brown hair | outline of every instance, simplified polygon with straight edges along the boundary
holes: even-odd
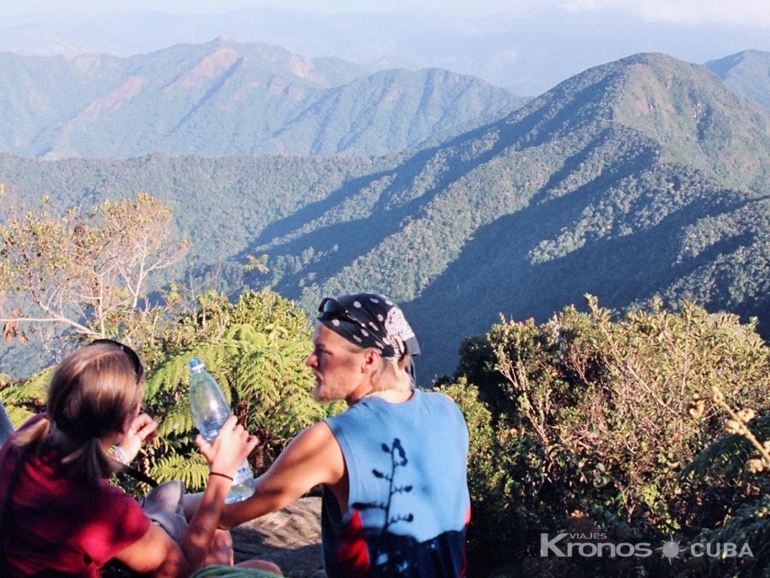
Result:
[[[120,466],[106,454],[101,443],[105,436],[118,432],[126,419],[138,409],[143,389],[143,371],[136,355],[131,349],[117,342],[101,340],[80,349],[63,360],[56,369],[49,385],[46,406],[46,418],[28,429],[20,431],[15,444],[25,452],[38,452],[44,449],[57,451],[65,476],[88,481],[109,477]]]

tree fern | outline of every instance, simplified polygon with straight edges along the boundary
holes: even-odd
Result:
[[[170,408],[164,416],[162,421],[158,427],[158,436],[162,439],[166,438],[170,436],[188,434],[193,431],[195,427],[189,407],[184,403],[180,403]]]
[[[190,456],[186,456],[177,454],[168,456],[158,460],[148,471],[149,475],[159,482],[174,480],[181,480],[185,485],[187,491],[197,491],[203,489],[208,481],[209,473],[209,467],[207,462],[202,455],[195,453]]]
[[[223,329],[215,336],[210,335],[178,351],[170,352],[153,372],[146,385],[147,404],[161,422],[159,434],[166,439],[166,445],[151,458],[159,460],[176,451],[196,453],[191,443],[194,428],[189,403],[189,359],[199,357],[207,370],[219,384],[234,413],[248,430],[259,437],[261,444],[251,458],[251,462],[258,472],[268,466],[288,441],[301,430],[328,415],[328,409],[317,404],[312,397],[313,376],[304,363],[311,348],[306,318],[297,306],[269,292],[245,292],[231,311],[222,310],[223,324],[210,318],[207,322]]]

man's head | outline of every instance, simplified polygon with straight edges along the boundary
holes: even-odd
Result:
[[[412,356],[419,355],[420,351],[416,336],[406,320],[401,309],[394,303],[384,296],[372,293],[357,293],[336,298],[324,298],[319,306],[318,320],[330,329],[355,345],[365,348],[372,347],[378,350],[383,358],[395,358],[400,360],[406,353]]]
[[[316,377],[315,395],[320,400],[344,399],[353,403],[368,393],[393,389],[410,389],[414,386],[411,356],[420,354],[419,346],[415,335],[398,306],[384,296],[372,293],[358,293],[340,297],[336,299],[326,298],[321,302],[313,338],[315,350],[307,360]]]

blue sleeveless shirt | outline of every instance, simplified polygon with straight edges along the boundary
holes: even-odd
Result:
[[[466,474],[468,430],[460,410],[447,395],[417,390],[408,402],[393,404],[377,397],[364,398],[341,414],[326,420],[342,450],[349,480],[349,499],[344,517],[332,492],[324,488],[322,519],[322,535],[325,571],[330,578],[361,576],[418,576],[427,578],[461,576],[465,574],[465,529],[471,513]]]

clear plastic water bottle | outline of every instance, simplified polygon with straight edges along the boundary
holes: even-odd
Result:
[[[231,409],[220,387],[211,375],[205,370],[204,365],[199,358],[192,358],[189,363],[191,375],[190,388],[190,402],[194,423],[204,439],[211,443],[216,439],[222,426],[232,413]],[[245,459],[235,475],[229,492],[224,503],[231,503],[240,501],[252,495],[255,485],[254,479],[248,463]]]

